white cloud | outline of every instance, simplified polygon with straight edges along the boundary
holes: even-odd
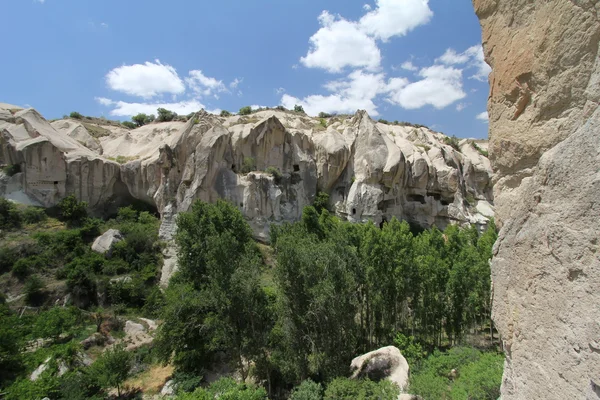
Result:
[[[461,102],[456,105],[456,110],[459,112],[465,109],[469,104],[467,103]]]
[[[480,120],[485,123],[489,122],[489,117],[487,111],[481,113],[476,116],[476,119]]]
[[[276,94],[279,95],[280,95],[286,92],[286,89],[282,87],[278,87],[280,88],[275,89]]]
[[[386,90],[386,85],[384,81],[384,75],[380,73],[374,74],[358,70],[351,73],[344,79],[328,82],[324,87],[333,93],[329,95],[314,95],[308,96],[302,99],[286,94],[282,96],[281,102],[284,107],[291,109],[297,104],[302,105],[307,114],[312,115],[316,115],[320,112],[335,113],[353,113],[359,109],[365,109],[371,116],[378,116],[377,107],[372,101],[378,94]]]
[[[218,99],[218,93],[227,91],[226,87],[221,80],[218,80],[214,78],[205,76],[201,70],[193,70],[189,72],[189,76],[185,80],[188,85],[197,95],[204,96],[208,96],[213,95]]]
[[[158,108],[165,108],[181,115],[186,115],[190,113],[198,111],[206,107],[196,99],[172,103],[130,103],[122,101],[115,101],[104,98],[95,98],[100,104],[113,107],[108,114],[115,116],[125,116],[129,117],[140,113],[151,114],[156,114]]]
[[[378,39],[385,41],[394,36],[404,36],[410,31],[421,25],[428,23],[433,15],[433,13],[428,5],[428,0],[376,0],[377,5],[376,9],[368,13],[360,19],[360,26],[362,30]]]
[[[311,47],[306,56],[301,58],[301,63],[310,68],[321,68],[331,72],[340,72],[346,67],[362,67],[370,69],[374,69],[379,66],[381,59],[380,51],[376,44],[374,39],[370,37],[361,30],[358,24],[330,14],[324,10],[319,17],[321,27],[310,39]]]
[[[261,105],[252,105],[250,106],[252,110],[255,110],[268,108],[267,106]]]
[[[406,109],[417,109],[430,104],[439,110],[467,96],[462,89],[462,70],[450,67],[439,65],[434,65],[429,67],[421,69],[418,74],[424,79],[399,88],[390,90],[388,101],[397,104]]]
[[[491,69],[484,59],[483,49],[481,45],[475,45],[461,53],[457,53],[454,49],[450,48],[440,57],[435,61],[448,65],[466,65],[465,69],[475,69],[475,73],[469,78],[485,82],[487,81]]]
[[[41,4],[44,4],[45,2],[45,0],[35,0],[33,1]]]
[[[372,9],[371,5],[367,4],[365,4],[364,3],[363,8],[366,11],[370,11]]]
[[[113,90],[122,92],[131,95],[148,98],[165,93],[180,94],[185,91],[185,86],[183,82],[179,77],[176,71],[172,66],[161,64],[159,60],[155,60],[155,63],[149,62],[143,64],[125,65],[111,70],[106,76],[106,81],[109,87]]]
[[[409,60],[401,64],[401,68],[405,70],[412,71],[417,71],[418,69],[418,67],[413,64],[412,61]]]
[[[477,46],[477,51],[473,60],[471,64],[472,67],[476,68],[476,73],[469,78],[478,80],[483,82],[487,82],[489,75],[492,71],[491,67],[485,62],[483,50],[482,46]]]
[[[235,78],[229,85],[230,89],[236,89],[238,86],[243,80],[243,78]]]

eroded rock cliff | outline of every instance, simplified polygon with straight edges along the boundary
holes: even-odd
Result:
[[[442,228],[451,223],[468,223],[484,225],[493,214],[490,162],[482,153],[488,143],[463,140],[454,147],[446,144],[448,137],[423,127],[381,124],[374,121],[363,111],[322,121],[292,112],[277,110],[266,110],[247,116],[219,117],[201,111],[187,122],[153,123],[131,131],[116,126],[70,120],[55,121],[50,124],[34,110],[22,110],[4,106],[0,111],[1,152],[0,164],[19,165],[21,172],[0,182],[0,195],[18,200],[25,197],[31,202],[52,206],[66,195],[73,194],[102,212],[123,199],[135,198],[155,206],[162,216],[161,238],[168,240],[173,237],[176,213],[187,210],[195,199],[211,202],[226,198],[240,208],[259,237],[267,240],[270,224],[298,220],[304,207],[311,204],[319,190],[329,193],[332,212],[351,221],[371,221],[378,223],[396,217],[424,227],[438,226]],[[164,276],[167,280],[174,267],[174,249],[167,249]]]
[[[600,235],[600,111],[598,107],[600,99],[600,2],[586,0],[510,1],[474,0],[475,9],[481,21],[486,59],[492,67],[488,108],[490,119],[490,157],[495,174],[494,192],[497,223],[502,226],[492,265],[493,298],[493,318],[503,339],[506,361],[502,391],[502,400],[523,399],[600,399],[600,261],[598,255],[598,239]]]

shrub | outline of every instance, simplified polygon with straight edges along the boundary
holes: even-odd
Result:
[[[78,309],[74,307],[65,308],[61,307],[53,307],[39,314],[34,323],[32,331],[33,337],[38,338],[51,338],[55,340],[62,334],[71,335],[79,324],[81,314]]]
[[[220,114],[221,117],[228,117],[232,115],[229,111],[225,110],[222,110]]]
[[[157,111],[158,114],[157,121],[161,122],[165,122],[172,121],[176,118],[177,118],[177,114],[176,113],[163,108],[158,108]]]
[[[452,135],[451,137],[445,136],[444,138],[444,142],[445,144],[450,146],[455,149],[455,150],[460,151],[459,139],[456,136]]]
[[[42,270],[45,266],[44,260],[38,256],[32,256],[34,257],[22,258],[16,261],[13,266],[11,272],[13,276],[22,281],[33,272]]]
[[[121,123],[124,126],[129,129],[134,129],[138,126],[136,124],[130,121],[125,121]]]
[[[0,247],[0,274],[4,273],[10,270],[13,265],[18,258],[18,254],[16,250],[12,248],[8,247]]]
[[[278,105],[280,106],[276,106],[275,109],[281,111],[287,111],[287,110],[284,106]]]
[[[489,157],[488,151],[484,150],[480,147],[474,142],[473,141],[473,146],[479,153],[485,157]]]
[[[335,378],[327,387],[324,398],[326,400],[396,400],[399,394],[399,389],[396,385],[389,381],[383,380],[377,383],[369,380],[353,380],[346,378]]]
[[[397,333],[394,339],[394,343],[398,349],[399,349],[411,368],[414,368],[419,365],[421,361],[426,354],[421,345],[417,342],[415,340],[413,336],[408,336],[408,337],[401,333]]]
[[[330,118],[334,115],[328,113],[322,112],[321,111],[318,115],[319,118]]]
[[[384,124],[389,125],[390,123],[390,122],[386,120],[381,118],[381,119],[378,120],[378,122]]]
[[[66,221],[71,224],[77,225],[82,224],[87,216],[87,202],[79,202],[74,195],[70,195],[61,200],[58,205],[62,219]]]
[[[299,105],[295,105],[294,108],[294,112],[305,114],[305,112],[303,108],[303,106]]]
[[[21,168],[20,164],[12,164],[6,166],[2,169],[4,173],[10,177],[14,176],[16,174],[21,172]]]
[[[137,127],[139,127],[148,124],[154,121],[155,117],[154,115],[147,115],[143,113],[140,113],[132,117],[133,124],[134,122]]]
[[[277,167],[271,166],[267,168],[265,172],[266,172],[272,175],[274,178],[275,183],[278,184],[280,183],[282,176],[282,175],[280,171]]]
[[[22,214],[22,218],[24,222],[28,224],[32,224],[42,222],[47,220],[47,216],[44,209],[42,208],[30,206],[23,210]]]
[[[69,117],[75,119],[79,119],[79,120],[83,119],[83,115],[78,112],[74,112],[76,111],[70,113]]]
[[[256,163],[254,158],[252,157],[245,157],[242,166],[241,171],[244,175],[248,173],[256,170]]]
[[[315,382],[310,379],[307,379],[298,386],[294,388],[290,396],[290,400],[322,400],[323,396],[323,389],[321,384]]]
[[[314,207],[320,214],[323,209],[328,209],[329,203],[329,194],[325,192],[319,191],[315,197],[313,204]]]
[[[96,361],[91,367],[95,374],[101,387],[107,389],[116,387],[119,398],[121,394],[121,384],[128,378],[132,364],[132,355],[126,351],[123,346],[116,346],[111,349],[107,349]]]
[[[33,275],[26,280],[24,289],[26,298],[25,296],[26,303],[32,306],[37,306],[41,305],[45,297],[45,292],[46,286],[42,280],[36,275]]]
[[[320,119],[319,123],[321,127],[326,128],[327,128],[327,122],[324,118],[320,118]]]
[[[238,113],[240,115],[250,115],[252,112],[252,110],[250,106],[246,106],[241,108],[240,109]]]
[[[9,229],[7,230],[18,228],[21,226],[21,215],[18,210],[15,204],[10,201],[0,197],[0,229]]]
[[[222,378],[214,382],[207,388],[198,388],[194,393],[185,393],[177,397],[180,400],[204,400],[216,399],[247,400],[267,400],[267,394],[264,388],[256,387],[252,385],[243,384],[239,384],[231,378]]]

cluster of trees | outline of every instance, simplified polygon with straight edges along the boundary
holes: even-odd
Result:
[[[469,328],[488,322],[490,311],[489,259],[496,234],[493,224],[481,235],[473,228],[448,227],[444,232],[434,229],[414,235],[407,223],[393,220],[379,228],[372,224],[350,224],[331,216],[325,208],[326,200],[319,199],[320,211],[313,207],[304,208],[301,222],[272,228],[271,239],[278,265],[272,270],[264,267],[250,229],[240,212],[231,204],[220,201],[215,204],[195,203],[190,212],[179,214],[177,240],[180,270],[171,280],[162,314],[164,320],[157,338],[157,346],[163,361],[173,360],[178,370],[202,374],[205,368],[209,368],[216,355],[224,353],[245,378],[249,373],[248,360],[254,364],[253,374],[264,382],[270,396],[310,378],[317,382],[328,382],[346,374],[350,360],[358,354],[398,342],[398,332],[410,337],[409,345],[430,350],[443,345],[459,343]]]

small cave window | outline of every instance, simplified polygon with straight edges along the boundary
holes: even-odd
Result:
[[[450,203],[446,200],[441,200],[442,207],[443,206],[448,206]]]
[[[300,170],[300,166],[298,164],[294,164],[293,167],[294,172],[299,172]]]
[[[244,205],[243,202],[240,202],[240,208],[243,208]]]
[[[236,172],[236,165],[234,164],[231,165],[231,170],[234,172]]]
[[[424,204],[426,203],[425,198],[423,195],[412,194],[407,196],[408,200],[414,202],[418,202],[422,204]]]
[[[352,214],[355,215],[356,214],[356,210],[354,207],[352,210]]]
[[[54,185],[58,185],[59,182],[58,181],[54,181]]]

